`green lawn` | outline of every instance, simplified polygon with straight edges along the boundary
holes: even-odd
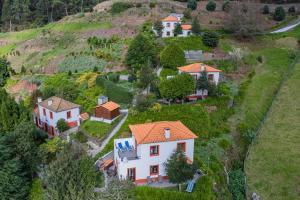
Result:
[[[191,36],[187,37],[178,37],[164,38],[164,42],[165,40],[166,44],[175,43],[180,46],[183,50],[199,50],[208,51],[212,51],[212,48],[210,47],[205,46],[202,41],[202,38],[199,36]]]
[[[300,164],[300,109],[300,62],[295,67],[295,68],[291,76],[284,84],[279,94],[272,107],[272,109],[268,118],[262,129],[259,137],[252,147],[248,158],[246,161],[246,165],[245,169],[248,179],[249,193],[256,192],[264,199],[276,200],[283,199],[300,199],[300,191],[299,187],[300,183],[300,172],[299,168]]]
[[[51,23],[45,26],[44,28],[49,29],[56,31],[65,32],[73,32],[90,30],[97,29],[107,29],[112,27],[110,26],[112,26],[110,22],[65,22],[63,23]]]
[[[89,133],[90,135],[99,139],[103,138],[111,129],[113,125],[114,124],[103,123],[105,122],[89,121],[91,120],[84,122],[81,126],[81,128]]]

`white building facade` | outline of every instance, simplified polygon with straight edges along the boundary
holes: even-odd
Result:
[[[118,177],[121,179],[125,179],[129,178],[137,184],[142,184],[146,182],[150,179],[153,181],[157,181],[160,175],[160,179],[167,179],[167,173],[164,165],[173,153],[179,148],[185,152],[188,162],[192,163],[194,155],[194,139],[198,137],[193,133],[179,121],[174,122],[158,122],[131,126],[132,136],[131,138],[118,139],[114,140],[114,161],[117,168]],[[121,151],[119,147],[119,142],[124,146],[126,141],[132,146],[132,150]],[[149,139],[143,140],[144,137]]]
[[[36,125],[40,128],[47,132],[48,132],[49,136],[52,137],[59,134],[59,132],[57,128],[57,122],[61,119],[63,119],[68,123],[69,127],[75,127],[80,125],[80,106],[71,102],[69,102],[65,100],[58,97],[51,97],[43,101],[39,98],[38,102],[37,107],[35,110],[34,120]]]
[[[218,69],[214,68],[202,63],[195,63],[186,66],[180,67],[178,67],[178,72],[179,74],[183,73],[187,73],[194,77],[196,81],[200,78],[203,71],[206,71],[208,81],[216,85],[218,85],[220,80],[220,74],[222,71]],[[194,94],[189,95],[188,97],[191,101],[193,99],[206,98],[208,95],[208,91],[206,90],[200,90],[196,89],[194,93]]]
[[[178,23],[179,24],[180,24],[182,28],[182,34],[178,35],[180,37],[186,37],[190,35],[191,35],[191,25],[183,24],[182,25],[181,20],[183,16],[182,14],[178,14],[174,13],[170,15],[162,20],[163,29],[162,32],[162,37],[174,37],[174,30]]]

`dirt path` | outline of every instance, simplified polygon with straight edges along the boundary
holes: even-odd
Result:
[[[293,23],[286,26],[277,30],[270,32],[273,33],[281,33],[289,31],[293,29],[299,25],[300,23],[300,15],[297,20],[293,22]]]

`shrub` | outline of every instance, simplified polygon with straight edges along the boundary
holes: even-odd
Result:
[[[57,129],[60,131],[58,132],[63,132],[69,129],[69,125],[68,124],[64,119],[59,119],[61,120],[58,120],[57,125]]]
[[[217,47],[219,42],[219,35],[215,32],[205,32],[202,38],[203,43],[207,46],[212,47]]]
[[[67,57],[62,61],[58,64],[59,72],[78,71],[83,72],[81,71],[86,71],[93,70],[96,66],[101,71],[107,64],[107,62],[103,60],[99,59],[96,58],[92,56],[87,56],[83,55],[81,56],[77,56],[75,57],[71,56]]]
[[[288,11],[290,14],[294,14],[296,11],[296,10],[295,6],[290,6],[292,7],[289,7]]]
[[[216,3],[212,0],[211,0],[207,3],[206,8],[207,11],[212,11],[210,12],[215,11],[216,7]]]
[[[174,36],[177,36],[183,33],[182,29],[181,24],[176,24],[176,25],[173,32],[174,32]]]
[[[269,14],[269,6],[268,5],[264,5],[263,9],[262,10],[262,14]]]
[[[141,94],[137,96],[136,101],[136,109],[141,112],[145,111],[152,106],[155,100],[155,99],[152,95],[148,95],[146,96]]]
[[[260,54],[257,58],[257,61],[261,63],[263,62],[263,58]]]
[[[197,17],[193,19],[192,25],[192,29],[191,29],[193,34],[198,35],[200,35],[201,34],[201,30],[198,18]]]
[[[196,10],[197,8],[197,4],[196,0],[188,0],[187,7],[188,8],[192,10]]]
[[[149,7],[152,8],[154,8],[156,6],[156,2],[152,1],[149,3]]]
[[[176,69],[176,67],[184,65],[186,62],[184,52],[177,44],[171,43],[170,45],[166,46],[160,55],[160,60],[162,65],[167,68]]]
[[[192,18],[191,13],[191,9],[185,9],[183,13],[184,14],[184,18],[189,19],[191,19]]]
[[[281,6],[280,6],[276,8],[275,11],[274,16],[273,14],[273,19],[276,21],[281,21],[285,19],[285,11],[283,7]]]
[[[119,80],[119,74],[114,73],[110,73],[107,75],[108,79],[109,80],[115,83],[117,83]]]
[[[234,200],[246,199],[245,198],[245,177],[244,173],[241,169],[237,169],[229,172],[229,189],[232,194]]]
[[[113,14],[117,14],[125,11],[130,8],[134,7],[135,6],[131,3],[123,2],[117,2],[113,3],[113,4],[110,11]]]
[[[225,0],[222,6],[222,10],[226,12],[230,11],[229,10],[230,4],[229,0]]]

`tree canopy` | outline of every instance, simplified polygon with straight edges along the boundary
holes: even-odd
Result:
[[[170,100],[179,99],[183,100],[185,97],[195,92],[195,84],[196,86],[195,80],[191,75],[184,73],[183,73],[172,78],[164,80],[160,83],[159,88],[160,92],[162,97]]]
[[[145,35],[140,33],[134,38],[129,47],[125,60],[125,62],[128,67],[133,69],[138,70],[144,65],[148,64],[149,61],[153,66],[156,66],[157,62],[157,55],[154,38]]]
[[[2,57],[0,59],[0,87],[2,87],[6,84],[6,80],[8,79],[10,75],[8,69],[10,65],[6,58]]]
[[[193,34],[196,35],[200,35],[201,34],[201,30],[198,18],[196,17],[195,17],[192,22],[192,29],[191,29]]]
[[[161,65],[162,65],[166,68],[177,69],[175,68],[183,65],[187,62],[186,61],[183,49],[181,47],[174,43],[169,44],[171,45],[166,46],[163,50],[160,55],[160,59]]]

